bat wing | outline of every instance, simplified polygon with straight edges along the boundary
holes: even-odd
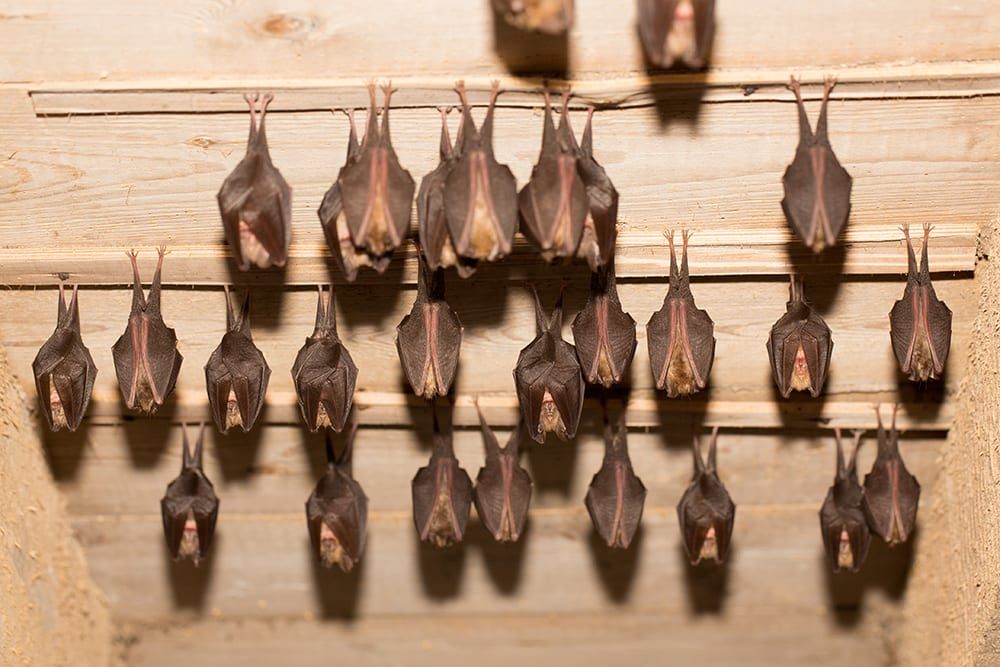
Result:
[[[586,497],[585,503],[596,531],[610,547],[628,548],[637,531],[641,520],[646,492],[644,485],[625,463],[619,462],[604,465],[593,478]]]
[[[819,316],[813,313],[813,317],[805,324],[802,330],[802,336],[803,348],[812,383],[809,391],[813,397],[817,397],[821,393],[826,380],[833,347],[829,328]],[[788,351],[787,345],[784,351]]]
[[[714,322],[705,310],[697,308],[692,300],[686,300],[684,304],[686,325],[687,347],[690,351],[691,362],[696,375],[698,387],[703,389],[706,384],[713,364],[716,341],[714,335]]]
[[[415,190],[415,182],[410,173],[401,166],[394,151],[389,149],[387,159],[386,185],[387,191],[387,207],[390,212],[390,218],[394,225],[396,238],[401,242],[409,235],[410,220]]]
[[[864,485],[865,492],[862,505],[870,527],[888,543],[893,544],[907,541],[915,526],[920,490],[920,486],[916,479],[907,471],[900,458],[884,458],[880,456],[873,466],[871,472],[865,476]]]
[[[189,503],[188,498],[174,498],[169,493],[161,501],[161,513],[164,533],[170,555],[176,560],[178,556],[179,549],[185,526]]]
[[[66,428],[74,432],[81,422],[91,397],[97,370],[89,351],[74,332],[59,328],[41,347],[32,365],[39,400],[51,429],[58,430],[64,425],[52,414],[52,396],[53,385],[62,410]]]
[[[431,172],[422,179],[417,196],[418,230],[420,246],[431,270],[449,265],[443,255],[449,251],[454,255],[454,249],[451,244],[445,212],[444,185],[451,167],[450,163],[442,162]],[[454,262],[455,258],[449,258]]]
[[[500,540],[503,534],[505,517],[510,510],[510,505],[505,486],[501,460],[497,458],[488,458],[485,466],[481,468],[477,476],[474,492],[474,503],[480,520],[494,539]]]
[[[851,507],[840,507],[834,498],[834,490],[832,486],[819,513],[824,546],[830,565],[834,572],[846,569],[851,572],[858,572],[866,558],[870,544],[870,533],[865,516],[859,504]],[[850,547],[850,565],[841,561],[841,536],[846,530]]]
[[[437,344],[434,354],[439,395],[445,395],[449,392],[457,372],[463,333],[463,328],[457,315],[447,303],[442,301],[437,304],[436,313],[436,326],[435,337]]]
[[[812,246],[818,235],[822,235],[822,231],[818,227],[819,223],[817,201],[818,196],[816,174],[813,168],[812,159],[808,146],[800,144],[791,164],[787,168],[783,177],[784,195],[782,205],[786,215],[798,235],[807,245]]]
[[[832,149],[827,144],[823,154],[824,166],[822,182],[822,204],[825,209],[825,218],[828,223],[826,231],[826,245],[834,245],[847,223],[851,207],[850,198],[852,187],[852,178],[839,162]]]
[[[196,521],[199,544],[199,550],[201,555],[207,554],[213,542],[219,507],[219,501],[212,490],[203,490],[202,494],[195,498],[191,504],[191,510]]]
[[[905,372],[909,372],[911,355],[919,323],[914,305],[915,299],[915,288],[908,285],[904,291],[903,297],[894,304],[889,314],[890,324],[890,336],[893,350],[900,368]]]
[[[430,349],[428,332],[425,325],[424,310],[430,307],[428,303],[416,304],[413,310],[403,318],[397,328],[396,346],[400,361],[409,383],[417,395],[422,395],[426,385],[427,375],[430,370]]]
[[[715,0],[693,0],[696,32],[696,54],[695,61],[688,64],[697,67],[702,67],[707,60],[712,47],[715,31]]]
[[[927,322],[930,341],[934,355],[935,369],[935,376],[940,376],[944,371],[950,348],[952,329],[952,312],[948,306],[937,298],[932,286],[928,284],[926,288],[928,293],[927,304]]]
[[[585,386],[578,360],[573,346],[559,339],[556,343],[556,353],[555,360],[549,372],[546,383],[566,427],[566,437],[570,439],[574,437],[582,414]]]
[[[543,156],[533,169],[531,179],[519,194],[519,208],[524,225],[524,233],[542,249],[544,257],[549,260],[559,257],[573,256],[577,252],[588,207],[587,193],[577,171],[575,159],[556,152],[546,155],[543,148]]]
[[[298,354],[292,370],[292,375],[303,416],[309,429],[314,432],[321,427],[319,409],[322,404],[331,426],[337,432],[341,431],[349,415],[356,386],[357,368],[345,346],[337,338],[327,337],[319,339],[309,339]]]
[[[480,148],[462,154],[448,175],[445,187],[445,208],[449,231],[457,253],[467,258],[479,260],[494,260],[510,252],[513,237],[517,227],[518,211],[518,199],[515,179],[509,168],[496,162],[491,153]]]
[[[183,357],[177,348],[177,338],[174,329],[166,326],[161,319],[149,318],[146,333],[145,355],[143,360],[146,366],[150,383],[154,391],[154,396],[158,396],[161,402],[173,391],[182,363]]]
[[[648,58],[653,64],[661,66],[668,64],[664,62],[664,47],[678,0],[638,0],[638,27],[641,40]]]

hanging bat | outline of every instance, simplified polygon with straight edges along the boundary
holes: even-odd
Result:
[[[585,186],[588,200],[588,211],[584,224],[576,256],[586,260],[592,272],[596,272],[611,261],[615,249],[617,216],[619,195],[603,167],[596,161],[593,155],[592,120],[594,109],[590,108],[582,139],[577,151],[577,171]]]
[[[775,382],[783,398],[788,398],[792,391],[809,391],[812,397],[818,397],[826,380],[833,348],[830,329],[820,315],[805,301],[801,279],[792,276],[790,282],[790,299],[786,305],[786,313],[776,321],[772,328],[766,345]]]
[[[337,330],[335,306],[332,285],[325,292],[320,285],[314,330],[298,353],[292,368],[292,376],[303,417],[310,431],[314,432],[322,428],[332,428],[338,432],[342,430],[351,410],[358,371],[350,354],[339,338]]]
[[[486,453],[484,466],[479,470],[476,480],[474,502],[480,520],[494,539],[500,542],[516,542],[524,532],[533,486],[529,473],[519,464],[519,447],[523,423],[519,420],[506,445],[501,449],[495,435],[489,426],[476,402]]]
[[[329,431],[326,432],[326,451],[329,469],[318,481],[305,506],[308,527],[313,550],[322,566],[329,568],[337,564],[343,572],[350,572],[362,557],[366,540],[368,499],[359,483],[352,476],[352,453],[357,427],[355,422],[348,432],[346,448],[338,459],[335,455],[334,448]]]
[[[827,132],[827,108],[829,96],[836,82],[831,77],[825,80],[822,104],[815,135],[811,129],[802,99],[800,82],[792,76],[790,86],[795,95],[799,114],[799,141],[794,159],[783,175],[784,197],[781,205],[794,230],[806,245],[817,253],[834,244],[846,225],[849,216],[852,178],[840,164],[831,147]]]
[[[819,515],[825,551],[834,572],[858,572],[865,560],[869,549],[871,534],[862,506],[864,490],[858,481],[856,463],[863,431],[854,431],[854,448],[849,463],[845,465],[840,429],[835,429],[835,438],[837,450],[837,463],[835,480],[829,489]]]
[[[628,549],[640,525],[647,490],[642,482],[634,473],[627,449],[627,433],[624,408],[614,433],[605,413],[604,435],[605,452],[601,468],[593,477],[584,501],[595,530],[610,548]]]
[[[161,287],[161,270],[166,251],[161,246],[155,273],[148,298],[144,295],[137,264],[137,255],[134,251],[129,253],[133,271],[133,300],[127,328],[113,346],[112,351],[118,382],[127,407],[149,415],[155,412],[174,389],[183,358],[178,350],[175,331],[164,323],[160,309]]]
[[[444,194],[445,210],[450,235],[459,256],[472,261],[494,261],[510,253],[518,219],[517,191],[515,178],[508,167],[497,162],[493,152],[492,142],[494,109],[499,90],[499,81],[493,81],[487,114],[480,129],[475,127],[464,83],[460,81],[456,85],[456,91],[461,98],[463,109],[459,155],[445,182]]]
[[[671,262],[669,287],[661,309],[652,315],[646,326],[648,347],[654,382],[657,389],[667,391],[668,397],[688,396],[705,388],[713,364],[716,341],[714,337],[714,322],[706,311],[697,308],[690,286],[687,251],[690,234],[685,231],[682,235],[683,240],[681,265],[678,270],[673,233],[666,234],[670,248]]]
[[[253,342],[250,324],[250,293],[246,294],[240,313],[236,313],[231,302],[229,289],[226,285],[225,292],[227,307],[227,331],[205,366],[207,388],[212,415],[218,429],[226,434],[231,427],[240,426],[246,433],[252,428],[261,410],[270,374],[270,370],[263,355]]]
[[[871,470],[864,478],[864,495],[862,506],[870,528],[890,546],[907,542],[915,528],[921,486],[916,479],[907,469],[899,451],[896,425],[897,404],[893,409],[891,429],[887,433],[882,424],[879,407],[875,408],[878,421],[878,452]]]
[[[493,0],[493,4],[496,10],[508,24],[522,30],[535,31],[554,35],[566,33],[572,26],[574,15],[574,0]]]
[[[719,563],[724,563],[730,546],[735,517],[736,507],[717,473],[716,459],[718,427],[714,427],[712,432],[707,460],[703,460],[697,435],[693,439],[694,473],[692,480],[677,506],[678,518],[685,550],[691,564],[696,566],[703,560],[714,560]]]
[[[397,327],[396,347],[402,367],[409,383],[416,395],[430,399],[448,394],[456,374],[459,360],[463,329],[460,319],[444,298],[444,271],[440,268],[432,272],[429,268],[423,254],[418,250],[419,272],[416,298],[410,313],[403,318]]]
[[[203,471],[202,461],[204,424],[201,424],[193,456],[190,451],[186,428],[182,425],[183,448],[181,473],[166,487],[165,495],[161,500],[161,513],[164,532],[169,552],[174,561],[189,558],[196,567],[208,554],[214,535],[220,502],[214,491],[214,487]]]
[[[64,285],[60,283],[57,323],[54,331],[38,351],[32,365],[39,402],[50,429],[56,432],[64,428],[73,432],[79,427],[91,398],[97,369],[88,348],[84,344],[81,337],[77,292],[77,286],[73,287],[72,294],[67,306]]]
[[[937,298],[931,281],[928,263],[928,240],[932,227],[925,225],[923,246],[920,265],[918,270],[908,225],[901,228],[906,238],[908,253],[908,278],[902,299],[896,301],[889,315],[892,346],[901,370],[911,381],[922,382],[933,379],[939,379],[944,372],[950,347],[952,328],[952,313],[946,304]]]
[[[665,68],[673,67],[678,61],[691,68],[699,69],[705,66],[711,49],[715,31],[715,0],[638,0],[639,32],[648,61],[655,66]]]
[[[353,112],[349,112],[351,130],[346,163],[339,173],[337,180],[325,195],[318,212],[331,251],[349,281],[353,281],[360,266],[370,266],[382,274],[390,262],[393,251],[408,237],[411,208],[415,186],[412,176],[400,164],[391,142],[389,123],[390,98],[394,90],[389,83],[381,87],[384,95],[381,130],[378,123],[375,85],[373,81],[368,86],[370,101],[365,135],[359,146]]]
[[[439,548],[443,548],[461,542],[464,537],[472,502],[473,490],[471,479],[465,470],[461,468],[453,450],[451,427],[443,434],[439,427],[436,408],[432,403],[433,429],[433,451],[428,465],[419,469],[412,482],[413,518],[419,538]]]
[[[636,349],[636,324],[633,318],[623,310],[617,292],[613,261],[591,275],[590,296],[585,306],[575,318],[571,327],[578,359],[586,381],[592,384],[600,384],[607,388],[624,381]]]
[[[563,295],[561,291],[551,319],[547,319],[539,301],[537,291],[533,288],[536,318],[536,338],[521,351],[513,374],[522,416],[530,436],[539,444],[543,444],[547,433],[554,432],[562,441],[574,438],[582,414],[585,386],[575,347],[562,339],[562,319]]]
[[[250,108],[251,123],[246,155],[226,179],[217,195],[226,238],[232,250],[240,270],[246,271],[253,265],[262,268],[285,266],[291,239],[291,188],[272,163],[269,153],[265,130],[265,116],[273,95],[243,96]],[[259,125],[257,107],[260,102]]]

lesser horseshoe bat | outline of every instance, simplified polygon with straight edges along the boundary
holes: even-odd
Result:
[[[585,306],[575,318],[571,327],[578,359],[586,381],[592,384],[600,384],[607,388],[624,381],[636,349],[636,323],[629,313],[624,312],[617,293],[613,259],[609,264],[593,273],[591,279],[590,296]]]
[[[627,549],[638,531],[642,515],[647,490],[634,471],[628,454],[625,415],[623,408],[614,433],[605,413],[604,435],[605,452],[601,467],[592,479],[584,501],[596,532],[609,547]]]
[[[419,538],[441,549],[463,541],[472,503],[473,493],[472,481],[455,456],[452,444],[452,434],[450,423],[443,434],[438,423],[436,407],[432,405],[433,427],[433,449],[428,465],[419,469],[412,482],[413,518]]]
[[[574,12],[574,0],[493,0],[494,7],[507,23],[519,29],[540,32],[550,34],[561,34],[567,32],[573,24]]]
[[[830,330],[822,317],[805,301],[801,279],[792,276],[790,280],[790,298],[786,305],[786,313],[776,321],[772,328],[766,345],[775,382],[782,397],[788,398],[792,391],[809,391],[812,397],[818,397],[826,380],[833,347]]]
[[[616,229],[619,195],[603,167],[596,160],[593,155],[593,140],[592,121],[594,109],[590,107],[584,131],[577,153],[577,170],[585,186],[588,200],[588,212],[583,225],[583,229],[576,256],[586,260],[593,272],[610,263],[614,253],[617,233]]]
[[[502,449],[495,435],[487,423],[477,401],[476,407],[480,422],[486,452],[484,465],[478,472],[474,492],[474,502],[480,520],[494,539],[500,542],[516,542],[523,533],[531,498],[533,483],[528,473],[519,463],[519,446],[523,430],[523,422],[519,420],[506,445]]]
[[[658,67],[667,68],[674,66],[679,61],[691,68],[704,68],[711,49],[715,31],[715,0],[638,0],[639,32],[646,56],[650,63]]]
[[[916,479],[907,469],[899,451],[896,423],[898,405],[894,405],[890,431],[887,432],[882,424],[879,406],[875,408],[878,424],[878,448],[876,458],[869,473],[864,478],[864,496],[862,506],[870,528],[890,546],[906,542],[914,531],[921,487]]]
[[[725,562],[731,542],[736,507],[718,475],[716,462],[717,450],[718,426],[712,430],[707,460],[703,460],[697,435],[693,439],[694,474],[691,482],[678,503],[677,510],[684,548],[691,564],[696,566],[703,560],[714,560],[720,563]]]
[[[862,506],[864,490],[858,480],[856,463],[863,431],[854,431],[854,446],[849,462],[845,463],[840,429],[835,429],[835,438],[837,451],[836,474],[819,513],[824,546],[830,565],[834,572],[846,571],[857,572],[865,561],[869,549],[871,534]]]
[[[212,484],[203,471],[202,461],[204,424],[201,424],[193,455],[190,450],[186,428],[182,424],[183,449],[181,473],[167,486],[165,495],[161,500],[161,513],[164,532],[169,552],[175,561],[189,557],[196,567],[207,555],[213,539],[220,503]]]

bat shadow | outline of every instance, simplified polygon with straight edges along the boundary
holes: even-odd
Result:
[[[147,469],[155,467],[166,450],[170,439],[176,433],[179,439],[179,425],[175,424],[176,404],[176,395],[172,395],[156,413],[156,419],[150,419],[131,413],[122,413],[121,429],[126,441],[133,466],[142,469]],[[197,434],[196,429],[194,433],[189,433],[192,447]]]
[[[520,586],[527,543],[531,536],[532,524],[529,516],[518,542],[497,542],[479,521],[469,528],[468,535],[469,542],[476,545],[482,553],[488,575],[496,590],[507,596],[516,594]]]
[[[909,416],[922,419],[928,419],[937,418],[947,398],[947,369],[939,380],[921,383],[916,383],[909,380],[897,367],[897,399],[903,411]],[[895,356],[890,349],[889,353],[895,365],[896,362]]]
[[[254,269],[247,271],[241,271],[225,245],[227,252],[226,266],[231,288],[230,301],[238,311],[244,297],[244,291],[251,294],[251,322],[254,327],[271,330],[277,329],[281,323],[281,316],[287,291],[284,287],[288,267],[275,267],[265,270]]]
[[[377,283],[345,283],[341,280],[334,286],[334,297],[337,307],[337,317],[349,327],[374,327],[381,332],[388,326],[395,327],[395,322],[386,322],[398,312],[400,302],[406,294],[411,302],[416,296],[416,286],[404,287],[405,267],[401,257],[397,257],[382,274],[377,276]]]
[[[34,411],[35,427],[43,445],[42,449],[51,474],[56,482],[69,481],[76,479],[85,451],[89,446],[89,433],[91,426],[90,421],[85,418],[75,432],[67,431],[52,432],[41,411]]]
[[[309,561],[314,584],[313,589],[315,599],[323,619],[351,622],[357,619],[359,602],[363,585],[363,577],[366,559],[362,558],[349,572],[344,572],[338,566],[327,568],[320,564],[313,551],[311,542],[307,538],[305,552]],[[370,550],[372,533],[368,534],[366,550]]]
[[[165,570],[170,586],[173,605],[177,609],[204,610],[207,594],[210,588],[217,557],[224,544],[224,535],[217,529],[213,537],[210,554],[196,566],[189,560],[174,561],[165,547],[161,551]],[[163,537],[160,535],[156,538],[162,541]]]
[[[212,423],[206,428],[211,430],[211,436],[219,465],[223,478],[226,482],[245,480],[258,473],[256,462],[257,456],[265,434],[267,404],[265,403],[254,428],[247,432],[243,432],[241,428],[233,428],[226,434],[219,433]]]
[[[725,562],[703,561],[696,565],[691,565],[686,552],[682,544],[677,544],[677,552],[684,574],[684,580],[689,610],[695,615],[712,614],[717,615],[723,613],[727,595],[730,572],[730,564],[738,555],[736,545],[731,545]]]
[[[767,382],[772,394],[772,400],[779,406],[778,415],[784,429],[802,429],[803,421],[821,428],[827,426],[829,419],[824,416],[824,407],[829,398],[828,393],[824,391],[814,398],[807,393],[795,392],[787,398],[782,397],[780,391],[774,382],[772,373],[768,372]],[[835,374],[834,364],[832,362],[828,368],[825,386],[829,386],[832,378]]]
[[[457,597],[461,592],[467,551],[465,542],[443,548],[438,548],[426,542],[420,541],[418,536],[414,534],[418,552],[418,563],[422,587],[425,594],[436,600],[443,600]]]
[[[657,392],[656,417],[659,424],[658,433],[665,446],[670,449],[689,450],[692,445],[692,438],[705,432],[708,407],[712,400],[713,386],[710,379],[705,388],[693,397],[667,399],[665,392]]]
[[[609,600],[618,605],[628,604],[639,567],[644,537],[644,528],[641,523],[629,547],[625,549],[609,547],[596,531],[590,530],[588,545],[602,586]]]
[[[508,24],[497,11],[493,8],[493,39],[494,51],[510,72],[516,75],[543,75],[555,78],[566,78],[570,68],[569,32],[554,35],[522,30]],[[491,4],[488,0],[480,0]]]
[[[804,282],[806,301],[821,313],[829,312],[838,295],[844,281],[840,279],[828,280],[828,276],[843,276],[847,257],[847,247],[841,242],[825,249],[820,253],[813,253],[796,235],[785,243],[786,253],[794,275],[812,279]]]
[[[545,445],[541,445],[529,438],[525,438],[520,447],[525,453],[533,483],[538,492],[557,492],[565,498],[569,498],[574,478],[578,449],[575,442],[563,442],[550,434]]]
[[[297,429],[302,446],[305,452],[309,467],[313,478],[319,478],[328,471],[328,462],[326,457],[325,442],[326,434],[321,430],[315,433],[310,432],[306,429]],[[342,452],[344,446],[341,441],[346,437],[344,433],[339,434],[331,433],[335,447],[335,451]],[[351,427],[347,426],[345,430]]]

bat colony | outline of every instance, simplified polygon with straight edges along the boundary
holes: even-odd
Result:
[[[456,84],[462,114],[452,143],[446,109],[441,109],[440,162],[421,182],[416,194],[419,274],[413,307],[397,326],[396,346],[404,377],[415,395],[428,399],[453,396],[464,326],[445,298],[445,269],[452,266],[461,279],[510,253],[518,229],[550,264],[584,260],[591,270],[589,297],[571,324],[573,344],[563,338],[563,293],[547,312],[533,287],[535,337],[520,352],[513,374],[521,417],[503,448],[477,405],[486,459],[474,482],[454,454],[450,410],[442,420],[433,402],[430,461],[412,479],[413,521],[420,540],[444,548],[464,540],[472,505],[489,534],[499,542],[515,542],[524,535],[533,484],[518,451],[532,441],[543,445],[550,433],[565,441],[575,437],[581,418],[586,387],[626,386],[637,343],[635,320],[624,310],[617,292],[614,257],[619,194],[593,153],[592,108],[579,143],[570,124],[570,91],[561,96],[558,126],[548,90],[544,91],[541,148],[529,181],[518,191],[514,175],[493,154],[493,125],[499,86],[493,83],[484,120],[477,129],[465,85]],[[349,571],[362,559],[366,540],[367,498],[351,469],[358,413],[351,411],[359,371],[338,333],[332,287],[320,287],[314,328],[290,369],[303,420],[310,431],[325,430],[328,467],[304,506],[312,549],[320,564]],[[392,145],[389,120],[391,86],[384,86],[380,112],[373,82],[363,138],[359,141],[353,109],[345,164],[324,197],[317,214],[335,262],[348,282],[364,267],[382,274],[408,237],[416,182],[400,164]],[[901,458],[895,408],[888,431],[878,414],[877,455],[870,472],[859,482],[856,460],[864,432],[854,431],[852,452],[846,458],[841,433],[835,429],[836,473],[819,515],[824,547],[832,570],[856,572],[866,559],[873,532],[891,546],[908,540],[914,531],[920,487]],[[246,154],[221,186],[218,201],[225,237],[238,269],[284,267],[289,258],[292,190],[271,161],[264,126],[271,95],[248,97],[250,128]],[[798,80],[791,80],[800,126],[798,148],[785,173],[782,206],[793,232],[816,254],[836,244],[848,221],[852,179],[835,157],[827,131],[828,98],[835,82],[826,79],[817,129],[810,128]],[[670,254],[668,291],[645,327],[654,386],[670,399],[694,395],[708,387],[716,349],[713,319],[696,304],[689,277],[689,232],[684,231],[679,264],[673,231],[665,234]],[[166,251],[160,247],[151,289],[144,294],[135,251],[130,253],[134,296],[125,331],[111,349],[124,406],[143,415],[155,412],[173,392],[183,359],[174,330],[165,324],[161,310],[161,277]],[[943,377],[950,345],[951,311],[935,294],[928,264],[930,227],[925,225],[919,266],[907,226],[903,228],[908,264],[905,291],[889,312],[891,346],[902,376],[920,384]],[[226,331],[204,367],[211,416],[221,434],[237,426],[249,432],[261,414],[271,370],[251,334],[249,291],[238,308],[226,286]],[[56,329],[39,351],[32,366],[43,417],[53,431],[78,429],[90,401],[97,369],[82,339],[76,286],[68,299],[60,284]],[[832,361],[833,333],[807,299],[801,279],[792,275],[786,309],[772,327],[765,345],[777,394],[787,399],[793,391],[821,395]],[[612,420],[604,406],[604,458],[583,499],[596,533],[609,547],[628,549],[639,529],[646,492],[629,459],[624,409]],[[694,473],[677,507],[683,548],[691,563],[726,560],[731,545],[736,507],[718,473],[718,427],[712,429],[706,457],[696,435],[693,445]],[[210,550],[220,503],[203,468],[203,423],[192,452],[184,429],[182,467],[161,501],[164,534],[171,557],[199,563]],[[639,0],[639,34],[651,65],[701,67],[708,57],[714,31],[713,0]],[[573,0],[494,0],[496,12],[514,27],[548,33],[566,32],[573,21]],[[347,427],[346,443],[338,456],[330,433]]]

